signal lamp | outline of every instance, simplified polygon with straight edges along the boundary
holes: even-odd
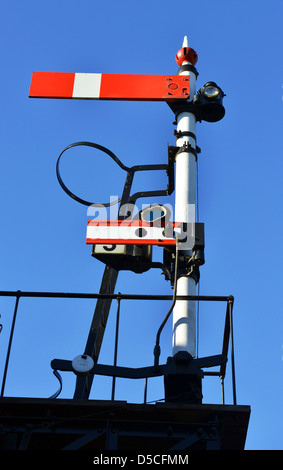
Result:
[[[217,86],[215,82],[207,82],[197,93],[194,98],[194,105],[196,106],[197,116],[198,119],[210,122],[216,122],[220,120],[224,117],[225,113],[225,109],[223,105],[223,98],[225,95],[221,88]]]

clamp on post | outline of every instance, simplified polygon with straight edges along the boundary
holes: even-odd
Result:
[[[199,282],[200,277],[200,273],[199,268],[200,264],[204,264],[204,260],[202,260],[196,256],[195,252],[190,256],[180,256],[178,274],[177,272],[178,278],[179,278],[184,276],[193,278],[195,280],[196,284]]]
[[[198,284],[200,277],[199,267],[205,263],[204,249],[205,245],[204,236],[204,223],[191,223],[189,224],[183,224],[183,230],[179,235],[179,241],[181,246],[186,240],[188,247],[183,251],[179,247],[178,254],[178,265],[177,274],[178,278],[183,276],[192,277]],[[177,254],[175,250],[170,247],[164,247],[163,258],[163,264],[171,274],[170,279],[165,272],[165,280],[171,280],[175,278],[175,258]]]
[[[182,147],[170,146],[168,148],[168,152],[170,155],[171,159],[173,159],[175,160],[177,155],[183,152],[186,152],[191,153],[195,156],[196,162],[198,158],[198,154],[201,153],[201,150],[197,145],[196,148],[195,148],[190,145],[189,142],[185,142],[185,143]]]
[[[178,150],[176,152],[175,157],[179,154],[185,152],[191,153],[195,156],[196,162],[198,158],[198,153],[200,153],[200,148],[198,147],[196,147],[196,149],[189,144],[189,142],[185,142],[182,147],[177,147]]]
[[[185,131],[175,130],[174,128],[173,133],[176,137],[177,139],[182,137],[185,136],[192,137],[196,142],[196,136],[193,132],[189,131]]]

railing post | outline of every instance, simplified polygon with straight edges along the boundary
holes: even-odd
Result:
[[[236,392],[235,373],[235,366],[234,349],[233,330],[233,319],[232,315],[233,305],[233,299],[230,299],[228,302],[229,316],[230,328],[231,348],[231,358],[232,378],[233,398],[233,404],[236,405],[237,403],[236,396]]]
[[[117,296],[117,305],[116,324],[115,340],[114,357],[114,365],[116,368],[117,363],[118,343],[119,330],[120,310],[120,300],[121,302],[120,291]],[[116,378],[117,377],[113,376],[112,385],[112,392],[111,399],[112,401],[114,400],[115,390]]]
[[[5,365],[1,390],[1,397],[3,397],[4,396],[4,392],[6,379],[9,361],[11,348],[13,337],[16,319],[19,301],[21,295],[21,291],[17,291],[16,294],[16,299],[12,323],[11,330],[8,347]]]
[[[220,376],[221,384],[222,400],[222,405],[226,404],[225,403],[224,385],[224,378],[221,374]]]

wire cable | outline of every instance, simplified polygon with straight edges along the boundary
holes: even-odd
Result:
[[[53,395],[48,398],[50,399],[56,399],[60,394],[62,390],[63,384],[61,376],[57,370],[54,370],[53,373],[58,380],[60,385],[58,391],[53,394]]]
[[[163,329],[174,307],[176,302],[177,290],[178,268],[178,260],[179,256],[178,249],[178,239],[176,236],[176,244],[175,265],[175,274],[174,279],[173,296],[173,300],[171,306],[164,319],[158,330],[156,337],[156,343],[154,349],[154,366],[157,368],[159,364],[159,358],[161,350],[160,349],[160,336]]]
[[[196,162],[196,197],[197,201],[196,212],[196,218],[197,224],[199,221],[199,184],[198,165],[198,159]],[[196,357],[200,356],[199,355],[199,317],[200,303],[198,299],[197,304],[197,317],[196,336],[197,336],[196,341]],[[200,279],[199,279],[197,288],[198,296],[200,295]]]

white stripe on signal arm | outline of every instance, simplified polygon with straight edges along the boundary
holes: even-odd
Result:
[[[100,91],[102,74],[94,73],[75,73],[75,77],[73,90],[72,97],[76,99],[99,99],[100,95]]]

